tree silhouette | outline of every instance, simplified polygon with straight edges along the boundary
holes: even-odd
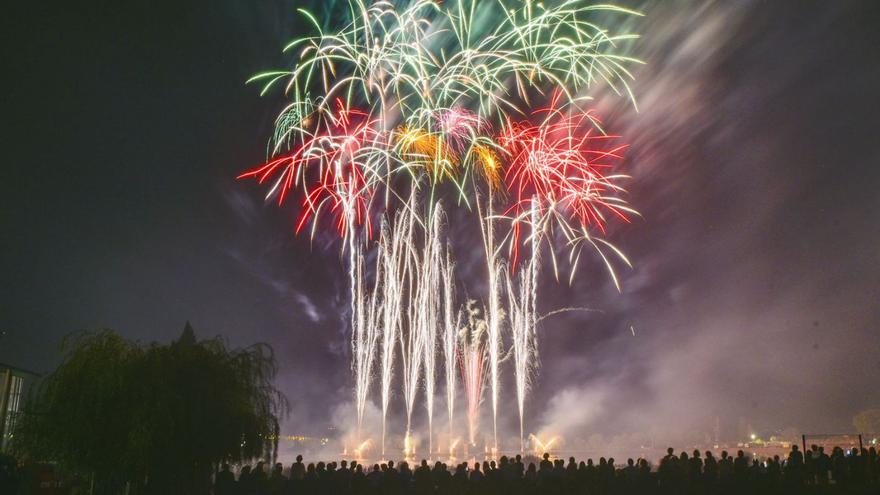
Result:
[[[67,337],[61,345],[66,354],[63,363],[35,389],[13,438],[13,448],[20,455],[39,460],[56,461],[69,468],[93,475],[99,484],[111,491],[125,482],[144,483],[149,491],[159,493],[200,493],[208,482],[213,467],[224,461],[236,462],[255,458],[276,457],[280,417],[288,412],[286,398],[273,386],[276,364],[271,347],[265,344],[230,350],[220,338],[198,341],[188,322],[180,338],[168,345],[153,344],[146,346],[127,340],[110,331],[76,333]]]

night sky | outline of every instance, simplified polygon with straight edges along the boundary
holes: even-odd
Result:
[[[649,63],[636,73],[639,110],[599,88],[593,94],[608,126],[632,144],[622,171],[631,175],[628,199],[645,217],[613,229],[610,238],[634,260],[635,269],[622,271],[623,294],[617,294],[596,260],[589,260],[573,287],[544,274],[540,310],[574,306],[594,309],[547,318],[539,329],[542,363],[528,415],[532,431],[550,428],[582,436],[661,432],[675,439],[711,429],[716,417],[733,433],[739,423],[764,431],[791,427],[806,432],[847,432],[856,411],[880,404],[880,165],[880,70],[877,2],[658,1],[635,5],[648,14],[628,27],[643,36],[632,52]],[[293,1],[163,1],[15,2],[3,19],[3,148],[0,264],[4,293],[0,307],[0,361],[45,373],[57,363],[59,338],[74,330],[108,328],[144,342],[168,342],[190,321],[201,337],[223,336],[236,346],[265,340],[273,345],[282,368],[277,382],[293,404],[284,428],[290,432],[316,430],[342,414],[351,395],[347,329],[347,287],[338,245],[329,237],[293,236],[295,204],[281,209],[263,203],[264,190],[233,177],[264,159],[273,120],[284,101],[277,95],[262,98],[243,82],[254,73],[289,63],[280,48],[304,28]],[[516,416],[510,387],[503,396],[510,428]]]

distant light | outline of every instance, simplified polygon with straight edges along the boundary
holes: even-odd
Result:
[[[753,442],[756,438],[756,433],[755,435],[754,433],[750,435],[751,440],[753,440]]]

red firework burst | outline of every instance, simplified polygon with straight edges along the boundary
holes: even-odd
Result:
[[[325,109],[314,116],[314,131],[301,130],[301,143],[290,152],[274,158],[255,168],[239,175],[236,179],[255,178],[261,184],[271,179],[276,180],[266,197],[277,194],[279,205],[283,203],[289,191],[295,187],[303,187],[303,197],[301,214],[296,226],[297,234],[308,223],[316,224],[322,210],[328,209],[336,216],[336,227],[341,236],[345,236],[349,229],[358,225],[365,225],[369,236],[372,230],[369,212],[376,185],[371,178],[369,159],[370,154],[363,150],[382,146],[383,134],[378,131],[377,121],[367,113],[360,110],[347,107],[341,99],[336,99],[336,111]]]
[[[608,212],[628,222],[627,214],[632,212],[616,194],[622,190],[614,181],[624,176],[606,174],[621,157],[626,144],[608,146],[618,137],[605,135],[597,131],[598,118],[591,112],[556,109],[555,103],[534,113],[545,117],[539,125],[528,122],[507,122],[497,140],[510,156],[503,180],[515,201],[505,214],[513,218],[512,233],[512,263],[515,267],[523,223],[535,230],[543,231],[552,223],[559,226],[567,237],[571,238],[575,232],[594,227],[604,233]]]

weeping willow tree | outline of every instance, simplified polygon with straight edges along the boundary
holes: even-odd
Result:
[[[222,462],[239,462],[257,458],[275,458],[280,419],[287,411],[287,400],[273,385],[277,365],[270,346],[261,343],[242,349],[231,349],[219,338],[197,341],[188,323],[180,338],[168,345],[142,345],[125,339],[110,331],[80,333],[67,337],[62,345],[66,355],[62,364],[39,384],[30,399],[13,438],[13,447],[18,455],[36,460],[55,461],[70,469],[87,474],[110,489],[131,481],[162,493],[194,493],[207,483],[213,467]]]

